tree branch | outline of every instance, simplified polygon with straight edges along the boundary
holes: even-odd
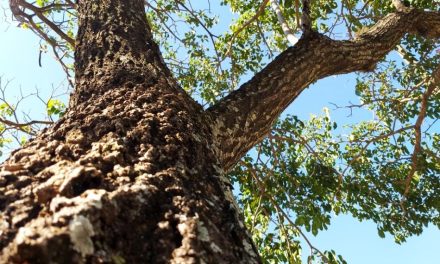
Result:
[[[46,9],[44,8],[40,8],[36,7],[31,4],[30,4],[25,1],[20,1],[20,5],[34,12],[37,17],[41,19],[42,23],[43,22],[57,34],[63,39],[67,42],[73,47],[75,46],[75,41],[74,39],[70,37],[64,32],[56,25],[46,17],[43,13]]]
[[[312,30],[312,23],[310,15],[311,11],[311,5],[310,0],[303,0],[302,3],[302,9],[301,26],[304,33],[308,32]]]
[[[294,31],[290,28],[288,24],[285,20],[278,2],[278,0],[270,0],[271,7],[276,14],[277,16],[278,21],[287,39],[291,45],[295,45],[298,41],[298,38],[294,35]]]
[[[407,5],[406,7],[405,4],[400,0],[392,0],[392,3],[397,10],[400,11],[404,11],[408,9]]]
[[[54,23],[47,18],[43,13],[46,12],[52,8],[70,7],[70,4],[51,4],[47,6],[40,8],[33,5],[25,1],[21,0],[10,0],[9,3],[12,12],[15,18],[21,22],[28,23],[32,22],[32,16],[34,15],[29,15],[25,13],[25,9],[29,9],[44,23],[51,29],[60,37],[67,42],[73,47],[75,46],[75,41],[64,32]],[[47,36],[39,27],[35,25],[35,26],[31,24],[33,30],[38,32],[38,35],[40,35],[47,41],[52,45],[53,45],[50,40]],[[22,6],[23,10],[20,9]]]
[[[352,41],[336,41],[315,32],[306,33],[295,46],[287,49],[248,82],[207,110],[213,120],[212,124],[213,134],[217,137],[219,157],[225,170],[229,170],[249,149],[265,137],[280,114],[307,86],[320,79],[328,76],[358,71],[371,71],[380,60],[398,44],[400,40],[406,33],[415,34],[429,38],[440,38],[440,12],[413,10],[389,14],[368,30]]]
[[[19,123],[8,120],[1,117],[0,118],[0,123],[4,123],[3,124],[17,129],[23,132],[28,133],[29,133],[28,131],[23,128],[28,127],[32,125],[39,124],[46,125],[50,125],[54,123],[52,121],[38,120],[34,120],[27,122],[23,123]]]
[[[247,27],[256,20],[257,20],[260,15],[262,15],[265,10],[266,7],[269,2],[269,0],[263,0],[262,4],[259,7],[255,15],[245,22],[238,30],[234,32],[229,43],[229,47],[227,53],[226,51],[226,55],[230,56],[233,43],[234,43],[236,37]]]
[[[411,163],[411,168],[405,180],[405,189],[402,202],[404,202],[408,196],[411,186],[411,182],[415,175],[418,169],[420,155],[422,151],[422,133],[421,128],[423,123],[426,116],[428,105],[428,100],[430,96],[434,93],[434,91],[440,87],[440,65],[435,70],[433,74],[432,80],[426,90],[423,94],[420,108],[420,112],[414,126],[415,134],[415,140],[413,153],[411,157],[412,165]]]

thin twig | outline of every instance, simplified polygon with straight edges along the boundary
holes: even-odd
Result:
[[[247,27],[259,17],[264,11],[266,7],[270,0],[264,0],[260,6],[259,7],[255,15],[250,19],[243,24],[238,30],[234,32],[229,43],[229,47],[226,53],[226,56],[230,56],[231,54],[232,46],[236,37]]]

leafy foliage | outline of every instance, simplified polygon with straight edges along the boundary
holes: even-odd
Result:
[[[61,116],[65,113],[66,109],[66,107],[64,103],[57,99],[50,99],[47,103],[47,113],[49,116],[53,116],[53,115],[57,116]]]

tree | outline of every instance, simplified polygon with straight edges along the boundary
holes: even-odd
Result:
[[[431,40],[440,37],[440,13],[423,9],[434,8],[434,3],[419,1],[408,7],[395,0],[394,7],[379,3],[365,4],[361,9],[370,10],[369,27],[364,26],[354,14],[344,17],[349,29],[357,29],[357,36],[350,40],[333,40],[316,29],[328,30],[328,23],[317,23],[337,6],[318,5],[303,1],[301,20],[298,1],[284,1],[280,4],[287,10],[292,7],[292,16],[303,31],[298,42],[281,53],[251,79],[223,98],[219,96],[230,88],[227,82],[211,81],[211,87],[200,88],[210,106],[205,109],[185,92],[211,78],[205,68],[199,72],[206,75],[198,81],[194,61],[189,63],[189,70],[173,67],[179,83],[165,64],[151,31],[161,32],[157,24],[167,25],[161,15],[174,7],[160,2],[155,6],[140,0],[58,1],[37,1],[37,6],[18,0],[10,0],[10,7],[17,19],[47,41],[56,54],[74,49],[75,87],[66,113],[52,126],[42,131],[3,163],[0,181],[1,263],[80,263],[85,262],[144,263],[168,262],[179,263],[258,263],[269,254],[281,261],[298,261],[298,255],[279,253],[280,245],[286,246],[288,252],[299,248],[290,238],[299,225],[316,232],[329,224],[328,212],[345,210],[360,218],[371,218],[380,224],[379,232],[392,232],[400,241],[405,238],[398,232],[417,233],[429,222],[439,224],[438,207],[438,133],[429,142],[436,148],[430,152],[422,144],[421,126],[426,117],[438,118],[438,55],[434,54]],[[353,144],[346,144],[347,152],[334,154],[328,145],[324,152],[318,148],[330,144],[326,133],[334,127],[328,118],[312,120],[308,127],[293,116],[277,123],[278,116],[310,84],[326,76],[358,71],[373,71],[378,63],[401,42],[402,53],[406,60],[419,61],[411,69],[415,72],[431,73],[431,77],[408,75],[399,80],[411,86],[413,82],[421,82],[412,101],[410,113],[391,119],[385,114],[379,123],[363,125],[353,132]],[[252,38],[250,25],[257,20],[266,25],[280,24],[283,16],[278,13],[273,21],[265,21],[263,15],[269,0],[258,6],[257,12],[226,37],[218,52],[229,57],[233,62],[230,70],[219,71],[238,86],[235,74],[260,68],[254,64],[263,60],[260,51],[250,52],[242,38]],[[399,115],[404,105],[394,102],[391,91],[402,96],[391,84],[382,88],[381,97],[368,88],[368,81],[359,81],[357,90],[379,114],[393,107]],[[262,235],[254,231],[254,242],[245,227],[248,208],[262,208],[256,221],[268,231],[268,216],[278,214],[281,236],[275,240],[270,232]],[[385,139],[393,135],[413,139],[414,150],[404,164],[400,159],[378,168],[382,152],[390,160],[396,157]],[[234,165],[254,146],[261,142],[261,154],[275,152],[278,160],[269,160],[274,166],[261,166],[267,163],[247,157],[233,170]],[[314,139],[322,142],[309,150],[311,157],[299,164],[300,152],[295,146],[310,146],[301,131],[314,128]],[[58,21],[60,11],[77,10],[69,24],[78,16],[78,31],[75,42],[68,28]],[[243,191],[244,220],[233,196],[228,171],[235,182],[239,182]],[[185,40],[191,47],[192,58],[205,58],[196,35],[190,33]],[[297,216],[294,224],[284,209],[290,206],[286,200],[299,197],[306,206],[293,208]],[[349,162],[352,177],[346,177],[335,168],[340,154]],[[254,1],[226,1],[237,10],[252,8]],[[385,125],[415,121],[414,126],[389,131]],[[394,69],[388,68],[368,80],[381,77],[384,84]],[[337,262],[331,253],[322,253],[313,247],[324,262]],[[204,26],[209,19],[199,14],[188,20]],[[167,53],[165,60],[173,60],[172,48],[159,39]],[[350,11],[357,10],[357,1],[342,1]],[[270,169],[271,176],[261,180],[257,174]],[[144,4],[157,11],[145,17]],[[271,252],[257,250],[264,245],[275,245]],[[187,7],[182,1],[175,1],[176,6]],[[59,57],[68,73],[70,67]],[[215,67],[221,68],[220,54]],[[270,1],[276,11],[278,2]],[[286,148],[287,157],[280,154]],[[403,134],[410,129],[414,134]],[[296,187],[298,193],[290,195]],[[373,184],[379,191],[371,190]]]

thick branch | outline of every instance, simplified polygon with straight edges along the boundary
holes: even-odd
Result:
[[[405,12],[400,12],[387,15],[368,31],[351,41],[335,41],[317,33],[305,34],[295,46],[288,49],[282,53],[272,62],[241,87],[207,110],[213,120],[213,130],[217,137],[219,155],[226,171],[230,168],[253,146],[264,138],[281,112],[310,84],[327,76],[358,71],[371,71],[379,61],[398,44],[400,40],[406,33],[415,34],[430,38],[440,38],[440,13],[415,10]]]

